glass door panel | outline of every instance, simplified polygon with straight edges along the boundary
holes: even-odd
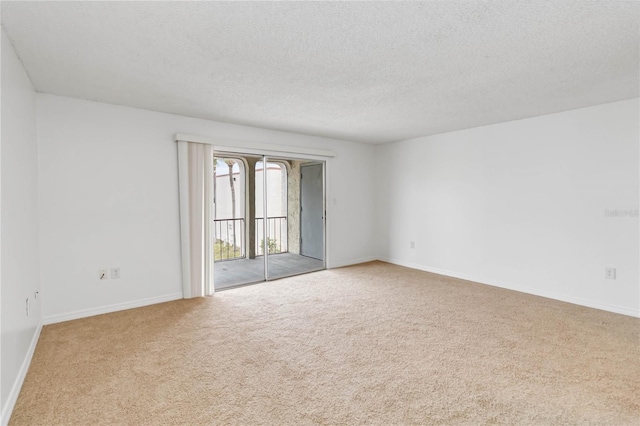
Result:
[[[267,209],[268,213],[266,230],[267,234],[267,261],[268,280],[324,269],[324,223],[324,163],[290,159],[270,158],[267,162]]]
[[[262,257],[257,255],[254,242],[256,233],[255,207],[263,205],[263,193],[260,186],[260,193],[256,194],[256,173],[257,165],[262,158],[243,154],[221,153],[215,153],[214,162],[214,288],[218,290],[257,282],[265,280],[265,263]]]

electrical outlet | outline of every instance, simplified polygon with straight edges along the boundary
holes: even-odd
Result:
[[[606,268],[605,269],[605,279],[609,279],[614,280],[616,279],[616,270],[617,269],[608,267]]]
[[[104,280],[108,279],[107,272],[107,270],[105,269],[101,270],[99,270],[98,275],[99,280]]]
[[[29,298],[26,298],[25,304],[26,314],[27,318],[29,315]]]
[[[415,249],[415,241],[410,241],[410,247],[411,249]]]
[[[39,296],[39,291],[35,291],[34,294],[34,300],[37,300]]]
[[[120,268],[118,267],[114,267],[110,269],[110,278],[113,279],[119,279],[120,277]]]

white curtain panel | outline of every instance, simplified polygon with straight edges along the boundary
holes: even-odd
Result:
[[[183,290],[183,298],[200,297],[210,295],[214,293],[213,278],[213,219],[212,215],[213,191],[213,145],[178,141],[179,180],[181,239]]]

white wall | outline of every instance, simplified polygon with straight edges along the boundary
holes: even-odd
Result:
[[[177,150],[173,134],[180,132],[254,142],[331,149],[338,154],[327,163],[328,221],[327,225],[328,265],[332,267],[376,258],[373,230],[374,186],[373,178],[374,146],[221,123],[50,95],[38,94],[38,116],[40,179],[41,273],[45,322],[53,322],[120,307],[180,297],[181,291],[179,217],[177,173]],[[98,281],[97,270],[113,266],[121,267],[121,279]]]
[[[377,218],[378,242],[381,258],[400,264],[636,316],[640,315],[638,217],[605,217],[605,209],[639,209],[639,117],[638,98],[604,105],[383,145],[377,148],[378,214]],[[604,280],[606,266],[617,267],[617,280]],[[410,241],[415,241],[415,249],[410,249]]]
[[[36,95],[32,85],[3,30],[1,37],[1,91],[2,95],[1,164],[1,220],[0,256],[1,268],[0,278],[1,322],[1,375],[0,398],[2,413],[0,423],[5,424],[15,402],[39,333],[41,316],[39,300],[34,300],[34,293],[40,289],[38,270],[38,195],[36,115]],[[27,318],[25,302],[28,297],[30,302],[30,312]]]

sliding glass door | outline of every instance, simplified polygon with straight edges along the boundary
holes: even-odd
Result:
[[[214,188],[215,216],[215,260],[214,285],[217,290],[325,269],[325,181],[324,162],[281,157],[273,157],[217,152],[214,163],[216,164]]]

